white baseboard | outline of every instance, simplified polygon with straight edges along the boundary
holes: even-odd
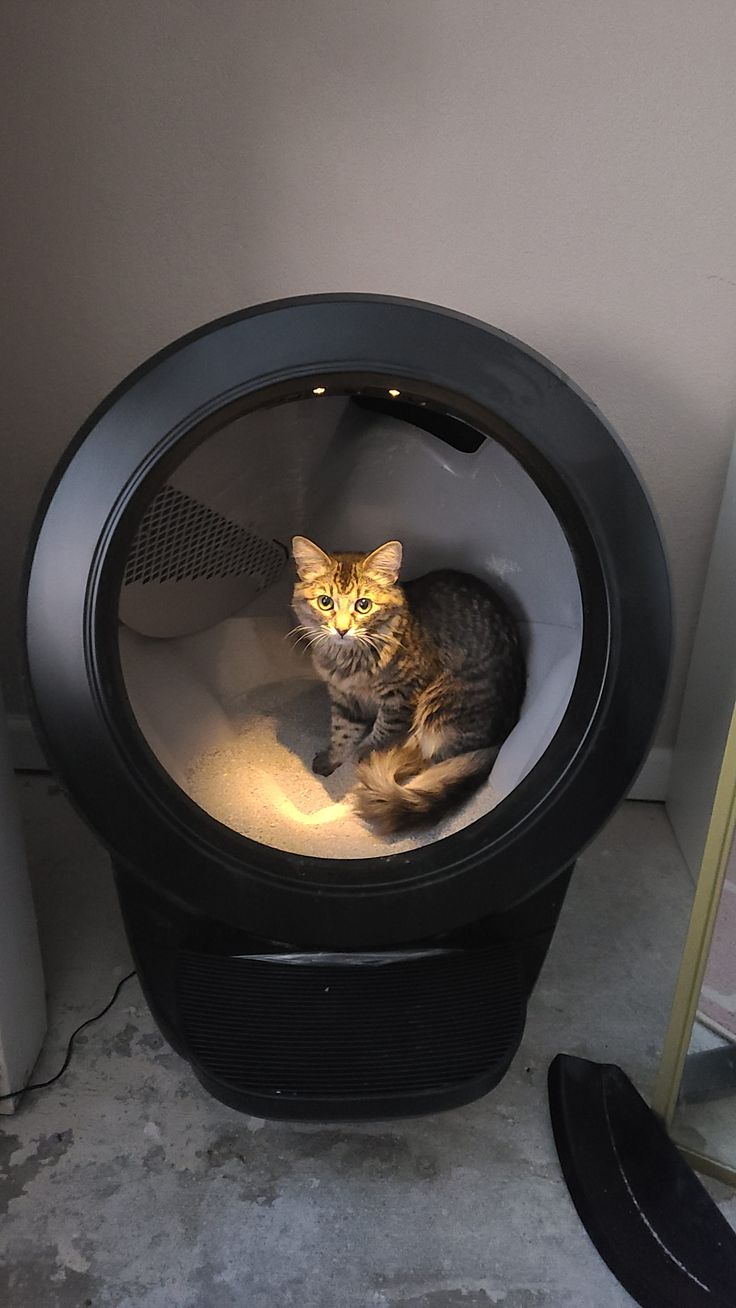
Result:
[[[27,715],[10,713],[7,717],[7,721],[12,765],[15,771],[49,771],[48,765],[32,727],[30,719]]]
[[[642,768],[629,793],[629,799],[644,801],[664,802],[667,793],[672,762],[673,748],[655,747],[650,752]]]

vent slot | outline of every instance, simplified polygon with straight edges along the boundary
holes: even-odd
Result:
[[[316,1099],[332,1103],[341,1098],[390,1099],[454,1092],[482,1081],[487,1089],[501,1077],[519,1043],[525,1017],[525,995],[515,949],[500,943],[493,948],[430,954],[379,967],[330,966],[318,961],[296,965],[250,957],[216,957],[185,950],[179,955],[178,986],[179,1007],[190,1056],[205,1074],[234,1088],[273,1100]]]

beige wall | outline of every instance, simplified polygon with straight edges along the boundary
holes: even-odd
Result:
[[[391,292],[441,302],[489,320],[532,344],[568,371],[613,421],[641,466],[664,524],[673,566],[679,619],[678,668],[661,740],[670,740],[736,412],[736,186],[734,181],[736,8],[730,0],[343,0],[7,0],[2,7],[7,191],[11,258],[4,307],[9,329],[3,348],[2,475],[0,482],[0,601],[9,616],[32,509],[56,458],[93,405],[147,354],[202,321],[261,299],[327,289]],[[11,707],[21,704],[11,617],[2,632],[2,670]]]

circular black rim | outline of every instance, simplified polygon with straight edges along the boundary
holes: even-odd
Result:
[[[28,659],[31,688],[52,759],[87,818],[131,870],[199,911],[241,920],[264,934],[345,944],[422,936],[509,907],[568,865],[623,795],[645,753],[662,699],[670,644],[666,570],[656,525],[638,480],[609,429],[590,404],[551,367],[495,330],[430,306],[371,297],[316,297],[264,307],[204,328],[149,362],[96,413],[77,438],[76,451],[122,399],[134,396],[137,382],[184,358],[188,344],[226,332],[260,315],[294,314],[332,340],[346,314],[356,327],[362,322],[373,347],[372,367],[329,357],[254,379],[240,363],[240,376],[225,394],[219,388],[158,437],[132,468],[109,506],[84,578],[84,678],[88,739],[106,775],[90,775],[59,738],[59,725],[70,720],[48,679],[48,623],[40,622],[33,574],[44,566],[43,513],[29,579]],[[404,392],[457,415],[481,431],[507,443],[550,501],[569,539],[578,570],[585,618],[579,673],[562,724],[537,766],[498,808],[454,835],[409,853],[343,862],[287,854],[255,843],[217,822],[186,797],[158,764],[133,718],[124,687],[114,626],[123,565],[142,503],[190,448],[242,412],[309,393],[316,379],[352,392],[398,382]],[[401,316],[429,329],[455,385],[423,367],[408,367],[397,346],[394,367],[380,366],[388,322],[401,343]],[[569,462],[564,449],[549,450],[562,398],[568,424],[583,423]],[[463,378],[461,349],[469,334],[497,393],[492,407],[487,400],[488,377]],[[619,498],[640,547],[633,552],[600,496]],[[631,622],[658,604],[644,640],[632,640]],[[628,680],[645,650],[651,658],[646,686]],[[592,465],[581,487],[580,449]],[[519,390],[527,421],[519,423]]]

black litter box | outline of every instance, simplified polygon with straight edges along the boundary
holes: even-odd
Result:
[[[27,582],[27,658],[31,695],[48,758],[76,805],[110,850],[127,928],[145,994],[162,1031],[213,1094],[235,1107],[264,1116],[344,1118],[416,1113],[463,1103],[491,1089],[505,1072],[521,1038],[528,998],[549,944],[576,857],[626,793],[647,752],[663,698],[670,650],[670,599],[663,547],[645,491],[621,443],[592,404],[554,367],[508,335],[455,313],[409,300],[328,294],[268,304],[210,323],[148,360],[101,405],[76,437],[48,489],[38,519]],[[306,658],[296,673],[283,634],[290,628],[288,541],[298,531],[331,548],[371,549],[392,536],[404,542],[407,577],[443,565],[489,577],[511,604],[522,630],[529,677],[523,712],[486,785],[444,828],[386,846],[355,833],[349,857],[340,845],[341,822],[316,826],[273,760],[296,757],[288,720],[268,757],[241,735],[243,705],[276,704],[289,686],[318,708]],[[294,766],[310,779],[307,753]]]

